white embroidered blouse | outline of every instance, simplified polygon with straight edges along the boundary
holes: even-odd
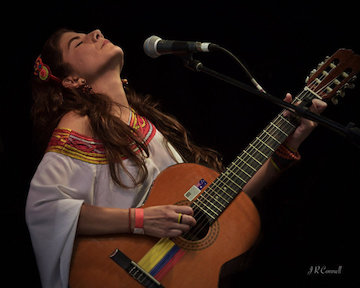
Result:
[[[72,252],[80,209],[83,203],[99,206],[124,208],[139,207],[145,200],[153,181],[161,171],[174,164],[183,162],[181,157],[169,143],[170,154],[163,136],[150,121],[132,112],[128,124],[139,132],[148,147],[150,155],[145,161],[148,172],[148,176],[143,184],[130,189],[121,188],[112,181],[103,146],[99,140],[87,137],[69,129],[55,129],[50,141],[46,152],[31,182],[26,207],[26,218],[40,274],[41,281],[44,288],[68,287],[69,272]],[[137,169],[128,159],[124,159],[124,164],[133,176],[137,176]],[[132,185],[132,181],[126,173],[121,173],[120,178],[125,184]]]

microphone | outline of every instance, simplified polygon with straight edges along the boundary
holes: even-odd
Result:
[[[152,58],[156,58],[159,56],[167,54],[180,54],[198,52],[210,52],[216,50],[218,46],[214,44],[207,42],[194,42],[186,41],[168,40],[164,40],[157,36],[153,35],[145,40],[143,46],[145,54]]]

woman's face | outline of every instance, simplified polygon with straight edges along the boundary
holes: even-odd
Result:
[[[74,73],[83,78],[88,80],[93,78],[100,73],[103,73],[111,69],[117,69],[120,75],[123,64],[123,51],[120,47],[113,44],[103,36],[100,30],[95,30],[87,34],[74,32],[67,32],[62,35],[59,42],[63,55],[63,59],[65,63],[69,63],[73,69]]]

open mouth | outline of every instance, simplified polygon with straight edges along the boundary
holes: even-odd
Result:
[[[109,43],[110,43],[110,41],[106,39],[103,41],[103,43],[101,47],[102,48]]]

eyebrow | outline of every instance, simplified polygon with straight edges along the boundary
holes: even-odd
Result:
[[[71,38],[68,43],[67,48],[68,50],[70,47],[71,43],[75,40],[80,39],[80,36],[76,36],[72,38]]]

